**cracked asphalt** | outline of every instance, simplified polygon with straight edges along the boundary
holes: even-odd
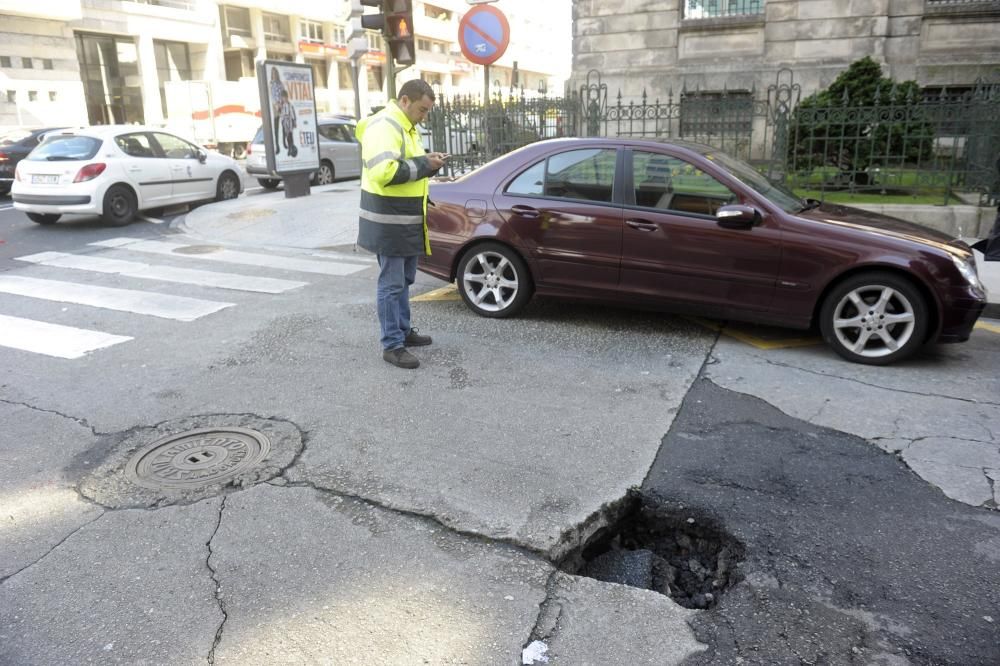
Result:
[[[526,654],[558,664],[805,663],[848,664],[994,664],[1000,661],[1000,597],[994,578],[1000,559],[997,479],[1000,465],[1000,335],[978,329],[967,344],[935,348],[901,367],[873,368],[845,364],[822,346],[761,351],[680,317],[537,300],[516,320],[481,320],[455,300],[414,303],[415,322],[435,339],[417,372],[404,372],[381,361],[373,312],[374,270],[317,280],[307,288],[278,297],[235,299],[237,306],[206,320],[134,331],[135,341],[69,363],[0,350],[0,442],[0,663],[257,664],[518,664]],[[631,487],[713,519],[747,547],[740,580],[711,611],[688,611],[658,593],[568,575],[553,564],[602,526]],[[149,495],[119,476],[128,455],[170,430],[219,424],[273,424],[294,441],[264,463],[269,471],[199,493]],[[421,275],[418,292],[442,284]]]

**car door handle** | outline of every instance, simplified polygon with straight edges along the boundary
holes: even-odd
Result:
[[[641,231],[648,232],[657,231],[658,225],[642,220],[631,219],[624,222],[630,227]]]
[[[515,205],[510,208],[512,212],[521,217],[528,219],[532,219],[540,217],[540,212],[534,207],[523,205]]]

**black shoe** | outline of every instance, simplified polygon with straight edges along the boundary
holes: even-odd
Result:
[[[414,356],[404,347],[383,351],[383,359],[394,366],[406,369],[415,369],[419,367],[419,360]]]
[[[432,340],[431,336],[423,335],[419,334],[417,328],[412,328],[406,336],[404,342],[405,345],[410,347],[425,346],[432,344]]]

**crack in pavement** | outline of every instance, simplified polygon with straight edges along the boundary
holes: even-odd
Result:
[[[539,605],[539,611],[534,625],[527,640],[522,646],[522,653],[532,642],[537,641],[547,642],[555,633],[558,623],[562,616],[564,600],[556,595],[556,589],[558,585],[556,579],[562,572],[556,567],[550,574],[546,582],[546,596]]]
[[[217,648],[220,643],[225,625],[228,619],[228,616],[222,596],[222,588],[217,572],[211,564],[211,559],[214,553],[212,543],[221,525],[223,512],[225,508],[228,496],[223,496],[218,513],[218,518],[216,526],[212,534],[206,543],[208,554],[205,561],[206,567],[210,572],[213,581],[215,585],[214,595],[222,615],[222,619],[215,634],[213,642],[207,658],[207,663],[214,666],[215,660],[215,653]]]
[[[280,476],[286,483],[280,484],[265,482],[274,487],[307,487],[324,494],[362,502],[371,506],[403,516],[432,522],[453,534],[482,543],[493,544],[502,544],[543,560],[547,563],[553,564],[547,553],[509,538],[487,536],[476,532],[461,529],[443,522],[435,514],[401,508],[363,496],[320,486],[311,481],[290,481]]]
[[[887,391],[923,397],[933,397],[964,402],[972,404],[1000,407],[1000,402],[986,401],[943,394],[927,393],[885,386],[838,375],[804,368],[787,363],[780,362],[760,356],[754,356],[759,360],[763,361],[771,365],[777,366],[823,377],[837,379]]]
[[[17,571],[5,576],[0,577],[0,586],[7,581],[39,563],[67,541],[78,532],[106,515],[106,510],[97,516],[87,521],[72,531],[42,555],[32,562],[26,565]]]
[[[72,421],[81,426],[90,430],[95,437],[100,437],[105,436],[109,433],[101,433],[85,419],[62,413],[57,410],[41,408],[25,402],[11,400],[0,398],[0,403],[16,406],[24,407],[39,412],[49,414],[53,414]]]

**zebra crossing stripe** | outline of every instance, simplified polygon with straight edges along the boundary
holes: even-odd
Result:
[[[235,304],[219,302],[133,290],[86,285],[69,282],[14,276],[0,275],[0,292],[5,293],[60,302],[64,302],[183,321],[192,321]]]
[[[124,250],[192,259],[279,269],[337,276],[349,275],[371,267],[372,262],[360,263],[337,262],[271,255],[219,248],[207,253],[191,254],[184,254],[183,250],[191,245],[163,241],[151,241],[128,238],[117,238],[92,243],[89,245],[114,248]]]
[[[89,352],[131,340],[132,337],[108,334],[98,331],[77,328],[4,315],[0,315],[0,346],[67,359],[79,358]]]
[[[144,263],[84,255],[78,255],[56,252],[43,252],[17,258],[17,260],[46,266],[81,270],[177,283],[188,284],[251,292],[277,294],[307,285],[309,283],[288,280],[165,266],[154,266]]]

